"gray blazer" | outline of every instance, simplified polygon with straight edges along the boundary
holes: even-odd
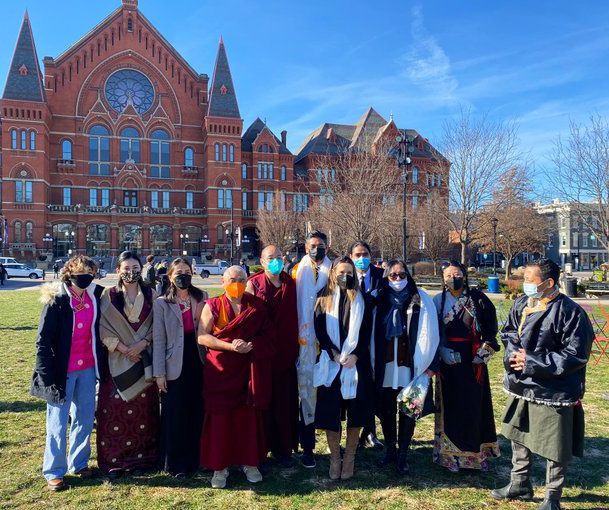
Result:
[[[153,304],[153,377],[160,377],[164,376],[169,380],[175,380],[180,376],[182,368],[184,347],[184,332],[182,320],[182,313],[178,304],[168,302],[163,296],[156,299]],[[191,306],[196,333],[207,296],[199,303],[191,296]]]

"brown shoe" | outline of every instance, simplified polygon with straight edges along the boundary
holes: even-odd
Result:
[[[360,431],[360,428],[347,428],[347,438],[344,457],[342,466],[341,479],[346,480],[352,478],[354,473],[354,467],[355,457],[357,449]]]
[[[94,473],[92,469],[88,467],[86,467],[74,473],[74,475],[83,479],[87,479],[92,477]]]
[[[59,478],[55,478],[57,479],[52,479],[47,481],[47,489],[53,492],[57,492],[62,490],[66,487],[65,486],[63,479]]]
[[[340,432],[326,430],[327,441],[330,452],[330,463],[329,476],[331,480],[336,480],[340,478],[341,472],[341,465],[340,442]]]

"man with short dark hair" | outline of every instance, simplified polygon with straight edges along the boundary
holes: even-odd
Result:
[[[383,278],[383,270],[371,264],[371,250],[370,246],[366,241],[360,240],[356,240],[350,245],[349,254],[356,268],[356,274],[362,293],[367,304],[372,306],[366,306],[367,311],[372,311],[375,305],[376,297],[380,288]],[[363,428],[360,439],[360,445],[371,447],[378,449],[383,449],[383,445],[378,439],[376,435],[376,424],[372,415],[372,420],[370,424]],[[372,321],[373,317],[371,315],[363,320]],[[374,345],[370,345],[370,352],[374,353]]]
[[[502,434],[512,441],[512,468],[510,484],[491,492],[494,499],[531,499],[533,495],[530,473],[533,452],[547,459],[545,498],[539,510],[558,510],[567,466],[574,456],[583,457],[584,414],[581,402],[584,394],[586,368],[594,335],[592,326],[586,312],[574,301],[561,294],[557,284],[560,272],[559,267],[550,260],[542,259],[528,264],[524,273],[524,295],[514,303],[501,336],[505,347],[504,362],[505,369],[504,386],[508,399],[502,420]]]
[[[296,281],[300,352],[297,364],[298,384],[300,403],[299,437],[303,453],[301,460],[303,466],[307,468],[314,468],[316,464],[313,452],[315,445],[315,424],[316,390],[313,385],[313,371],[317,356],[317,342],[314,326],[314,311],[318,292],[327,285],[331,264],[327,255],[327,236],[319,231],[313,231],[308,234],[305,246],[306,254],[299,263],[295,265],[292,271],[292,276]]]

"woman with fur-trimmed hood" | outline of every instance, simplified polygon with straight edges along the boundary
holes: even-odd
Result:
[[[43,285],[41,289],[41,301],[43,305],[36,342],[36,362],[30,393],[47,401],[46,442],[43,465],[43,473],[49,490],[58,491],[65,487],[63,479],[67,472],[80,476],[89,476],[91,472],[88,466],[91,451],[90,438],[94,422],[96,379],[99,375],[98,367],[99,329],[99,305],[103,288],[92,282],[98,270],[95,262],[89,257],[78,255],[68,260],[63,270],[61,281]],[[70,449],[67,453],[68,418],[71,418],[70,435]]]

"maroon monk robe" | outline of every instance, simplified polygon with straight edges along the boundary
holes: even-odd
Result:
[[[275,356],[272,363],[272,395],[267,424],[267,437],[271,452],[277,457],[287,457],[298,448],[298,394],[296,364],[299,353],[297,303],[296,286],[294,281],[285,271],[280,274],[280,287],[276,287],[268,278],[263,270],[249,278],[254,295],[261,298],[267,305],[270,320],[274,330],[273,336],[275,349]]]
[[[217,471],[236,464],[240,465],[257,466],[263,462],[268,451],[264,431],[264,412],[269,406],[271,395],[271,375],[270,364],[273,354],[272,332],[264,303],[260,299],[244,293],[241,312],[236,317],[228,299],[225,295],[207,300],[214,319],[213,335],[219,340],[229,343],[238,338],[253,344],[253,350],[246,354],[208,349],[204,366],[203,393],[205,404],[205,414],[201,440],[201,466]]]

